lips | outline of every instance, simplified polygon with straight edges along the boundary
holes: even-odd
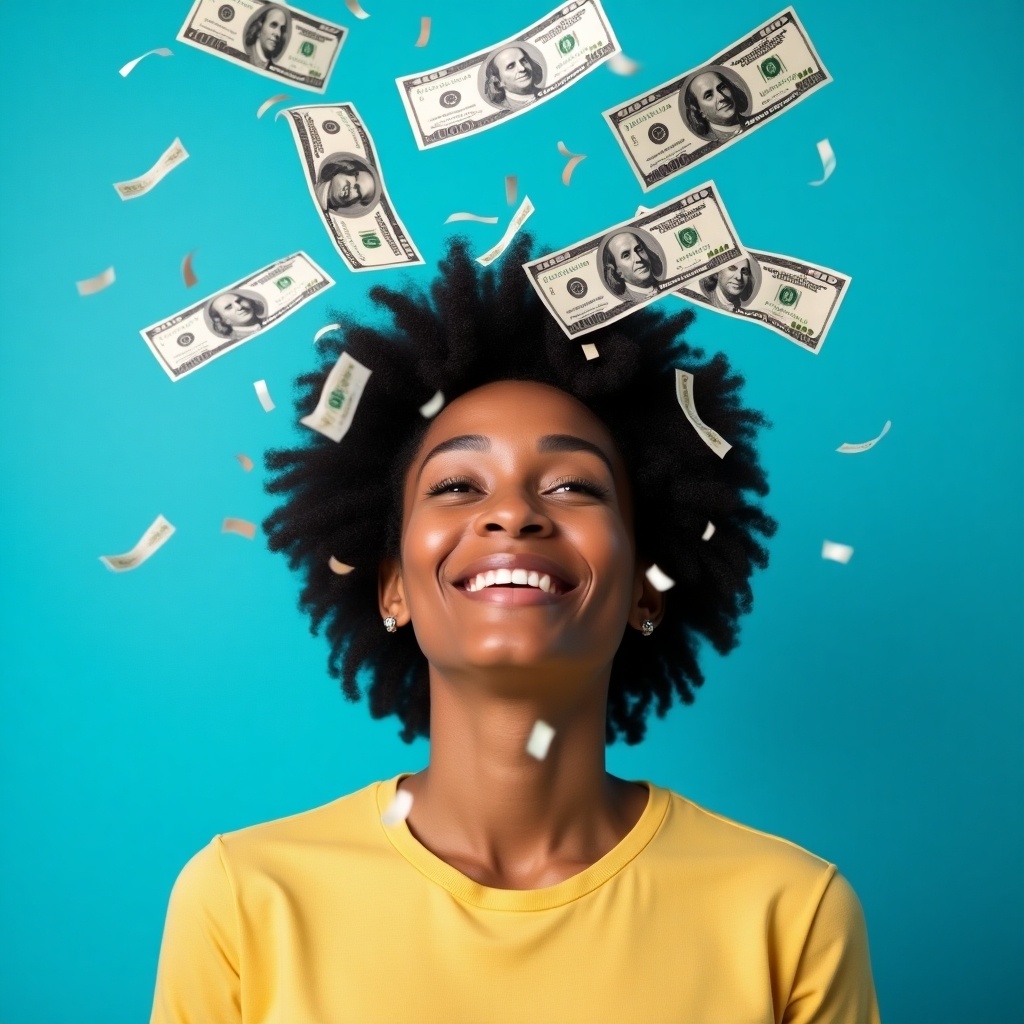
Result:
[[[557,563],[542,556],[525,554],[499,553],[472,562],[456,574],[452,581],[454,586],[466,593],[484,595],[489,592],[526,590],[548,597],[558,597],[576,588],[577,581],[568,570]]]

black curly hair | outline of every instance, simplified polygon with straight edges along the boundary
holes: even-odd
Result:
[[[386,557],[399,558],[404,478],[430,423],[418,410],[440,390],[448,402],[477,387],[501,379],[527,380],[553,385],[582,402],[610,429],[629,472],[634,502],[637,558],[656,564],[677,583],[667,594],[663,622],[650,638],[628,629],[613,660],[606,716],[606,744],[623,735],[628,745],[642,741],[651,700],[659,718],[668,713],[675,692],[687,704],[704,680],[696,656],[701,637],[723,654],[736,646],[739,616],[752,607],[751,572],[768,564],[763,542],[777,526],[751,498],[769,491],[753,442],[766,418],[740,404],[741,381],[721,354],[708,359],[681,339],[694,317],[690,308],[669,313],[649,307],[586,336],[599,350],[600,358],[589,361],[547,312],[520,266],[531,257],[532,239],[522,234],[497,266],[480,273],[464,239],[453,239],[428,296],[409,285],[400,291],[377,284],[368,292],[374,303],[390,312],[390,325],[382,329],[332,313],[342,326],[322,343],[321,368],[296,379],[298,415],[311,413],[337,357],[344,351],[372,371],[349,430],[339,444],[311,430],[299,447],[267,451],[267,492],[287,498],[263,523],[271,550],[281,551],[305,580],[298,606],[310,615],[313,635],[323,628],[330,643],[329,669],[350,701],[360,700],[359,672],[373,673],[367,690],[371,717],[399,716],[403,741],[429,736],[429,668],[411,629],[389,635],[382,628],[377,596],[379,563]],[[694,374],[694,394],[702,419],[733,445],[724,459],[712,452],[683,415],[675,394],[675,367]],[[331,557],[356,568],[342,576],[329,567]],[[713,538],[701,540],[708,520],[715,524]]]

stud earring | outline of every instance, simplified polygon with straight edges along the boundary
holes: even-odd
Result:
[[[649,619],[644,619],[641,625],[641,631],[644,636],[650,636],[653,632],[655,627],[653,621]]]
[[[384,627],[389,633],[393,633],[397,631],[397,619],[393,616],[387,616],[383,621]]]

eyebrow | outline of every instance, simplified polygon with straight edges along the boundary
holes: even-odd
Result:
[[[611,460],[604,450],[594,443],[574,435],[564,434],[550,434],[540,438],[537,445],[537,450],[542,453],[565,452],[586,452],[594,455],[603,461],[610,473],[614,476],[614,471]],[[440,443],[430,450],[421,465],[418,476],[422,473],[426,465],[433,457],[451,451],[470,451],[485,452],[491,449],[490,439],[483,434],[458,435]]]

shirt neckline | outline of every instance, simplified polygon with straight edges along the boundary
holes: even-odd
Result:
[[[494,888],[478,883],[442,860],[418,841],[403,820],[389,827],[379,820],[394,798],[400,781],[414,773],[408,772],[377,783],[376,796],[379,826],[395,849],[421,873],[460,900],[483,909],[506,911],[529,911],[551,909],[571,902],[598,888],[632,861],[652,840],[663,822],[669,805],[669,791],[646,780],[631,780],[647,787],[649,792],[647,804],[638,821],[616,846],[588,868],[552,886],[527,890],[510,890]]]

